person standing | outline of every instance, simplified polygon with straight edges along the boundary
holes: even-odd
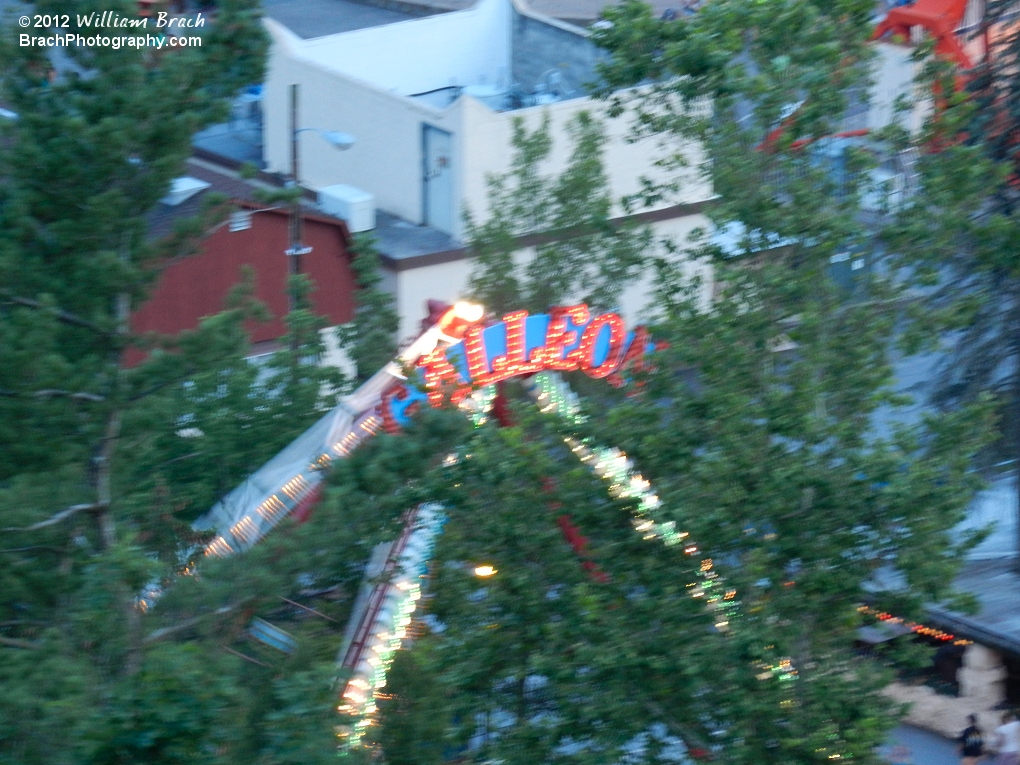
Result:
[[[977,725],[977,717],[972,714],[968,716],[969,725],[960,735],[957,740],[961,746],[961,765],[976,765],[983,754],[983,737],[982,732]]]
[[[1012,711],[1006,711],[1002,717],[1002,724],[995,730],[998,749],[998,757],[995,765],[1020,765],[1020,723]]]

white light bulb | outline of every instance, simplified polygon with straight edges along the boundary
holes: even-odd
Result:
[[[469,322],[477,322],[484,316],[484,307],[480,305],[464,301],[457,301],[454,306],[454,313],[459,318]]]

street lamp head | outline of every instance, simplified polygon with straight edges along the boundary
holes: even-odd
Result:
[[[348,133],[337,131],[319,131],[322,138],[335,148],[339,150],[346,150],[352,147],[355,142],[355,137]]]
[[[313,127],[294,129],[292,139],[296,147],[297,138],[300,133],[307,132],[315,132],[335,149],[344,150],[351,148],[354,144],[356,140],[354,136],[348,133],[337,131],[330,131]]]

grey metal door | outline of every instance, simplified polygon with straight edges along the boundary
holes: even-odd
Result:
[[[423,125],[423,190],[424,224],[452,235],[454,218],[452,158],[452,136],[449,132],[427,125]]]

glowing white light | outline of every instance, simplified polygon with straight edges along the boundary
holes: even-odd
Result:
[[[477,322],[484,316],[484,307],[480,305],[464,301],[457,301],[454,306],[454,313],[459,318],[469,322]]]
[[[497,573],[497,569],[490,565],[486,564],[484,565],[480,565],[474,568],[474,574],[479,577],[484,578],[491,577]]]

